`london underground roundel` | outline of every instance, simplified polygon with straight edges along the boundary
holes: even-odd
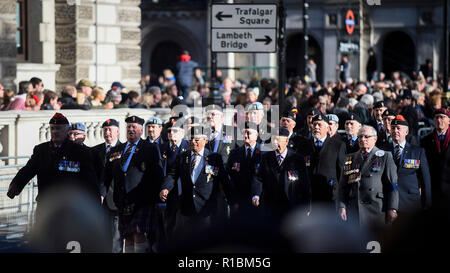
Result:
[[[354,14],[352,10],[348,10],[346,16],[345,21],[346,29],[348,34],[352,34],[354,30],[355,26],[355,18]]]

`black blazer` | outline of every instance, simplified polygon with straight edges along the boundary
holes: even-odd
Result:
[[[409,144],[407,141],[401,157],[400,163],[397,166],[399,196],[399,211],[402,212],[411,213],[421,209],[422,208],[431,208],[431,181],[428,164],[425,154],[425,152],[421,147]],[[390,144],[389,150],[394,156],[394,144]],[[420,195],[419,188],[422,190]]]
[[[102,196],[105,196],[107,191],[103,182],[104,182],[104,171],[107,159],[106,148],[105,142],[102,143],[97,145],[90,148],[94,161],[94,167],[97,174],[97,177],[100,183],[100,192]],[[122,144],[119,140],[116,145],[117,146]]]
[[[232,150],[227,162],[226,167],[227,174],[229,175],[235,197],[240,206],[250,206],[252,201],[252,192],[261,192],[261,183],[256,183],[256,174],[261,162],[262,154],[259,143],[256,143],[255,149],[252,156],[250,163],[246,162],[246,154],[247,150],[245,145]],[[251,188],[256,187],[258,188]]]
[[[216,152],[221,155],[223,163],[226,164],[226,163],[231,152],[231,150],[235,149],[237,147],[234,127],[228,126],[223,125],[221,134],[219,134],[218,139],[215,141],[218,141],[218,147]],[[215,143],[211,142],[207,142],[206,146],[205,146],[209,151],[213,152],[214,150]],[[227,135],[227,131],[232,133]],[[208,137],[209,136],[210,132],[207,132]]]
[[[314,144],[314,139],[304,139],[299,148],[300,153],[304,156],[306,165],[309,172],[309,176],[311,180],[313,201],[330,201],[336,199],[337,186],[343,166],[345,155],[345,146],[343,142],[338,139],[327,136],[321,148],[317,148]]]
[[[37,174],[38,194],[36,200],[39,201],[45,198],[46,192],[51,188],[62,183],[74,183],[89,191],[95,196],[99,196],[99,185],[96,173],[94,170],[93,159],[91,152],[86,146],[76,144],[66,139],[61,146],[57,149],[52,148],[52,143],[51,141],[40,144],[34,147],[32,155],[25,166],[21,168],[14,178],[11,183],[17,193],[21,192],[28,182]]]
[[[231,185],[225,171],[221,156],[217,153],[212,153],[205,147],[204,154],[205,163],[194,185],[191,176],[191,151],[187,151],[183,153],[177,158],[177,162],[165,178],[161,190],[166,189],[170,192],[176,184],[176,182],[180,177],[182,189],[180,211],[183,216],[199,216],[206,217],[215,213],[217,209],[217,196],[220,190],[220,184],[222,185],[228,204],[232,205],[236,202],[232,199]],[[206,174],[206,165],[210,165],[214,170],[214,174]]]
[[[104,184],[107,189],[114,178],[114,192],[113,197],[115,205],[120,209],[129,204],[134,204],[136,209],[142,207],[153,204],[158,200],[159,192],[159,188],[162,182],[163,176],[163,170],[159,160],[158,150],[155,144],[150,143],[141,138],[133,154],[127,170],[124,173],[121,161],[122,155],[126,146],[126,142],[111,149],[108,160],[105,167],[105,179]]]
[[[265,207],[273,216],[277,217],[295,208],[300,208],[305,211],[310,211],[311,201],[311,185],[303,156],[289,150],[281,166],[278,164],[275,151],[266,152],[262,155],[261,164],[257,174],[257,178],[256,183],[260,183],[260,186],[251,187],[256,190],[252,193],[252,197],[256,195],[261,197],[261,206]]]
[[[160,155],[161,165],[163,169],[164,176],[166,176],[168,171],[169,170],[173,168],[173,166],[176,162],[176,158],[182,153],[189,150],[190,149],[188,141],[184,139],[182,139],[179,148],[176,149],[175,153],[172,153],[171,149],[171,145],[170,141],[165,142],[162,144],[158,145],[159,147],[159,151]]]

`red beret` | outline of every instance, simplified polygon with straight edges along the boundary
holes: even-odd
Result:
[[[448,116],[449,118],[450,116],[450,111],[448,109],[444,108],[439,108],[441,109],[436,109],[433,114],[433,119],[435,115],[438,114],[443,114]]]

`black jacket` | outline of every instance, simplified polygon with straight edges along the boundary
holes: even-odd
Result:
[[[397,169],[399,196],[399,211],[405,213],[412,213],[424,208],[431,208],[431,181],[428,163],[425,155],[425,151],[419,146],[411,145],[410,143],[406,142],[399,164],[396,161]],[[388,150],[394,155],[394,145],[391,143]]]
[[[114,204],[118,207],[119,211],[127,205],[134,204],[136,209],[153,204],[158,200],[159,192],[159,188],[162,182],[163,176],[163,171],[160,164],[158,150],[155,144],[149,143],[143,139],[140,139],[133,154],[127,170],[124,172],[121,158],[127,143],[124,143],[111,149],[105,168],[104,176],[105,182],[105,187],[108,188],[114,178]]]
[[[247,149],[245,146],[239,147],[231,151],[226,167],[227,174],[229,175],[235,197],[240,207],[245,206],[251,206],[252,192],[257,192],[262,190],[260,189],[251,187],[261,187],[262,184],[256,183],[256,174],[261,162],[262,154],[259,143],[257,143],[250,162],[247,162],[246,157]]]
[[[206,217],[215,214],[217,210],[217,196],[220,191],[221,184],[228,202],[231,205],[235,203],[232,197],[231,185],[225,171],[221,156],[217,153],[212,153],[205,147],[204,154],[205,163],[197,179],[194,184],[191,178],[191,151],[187,151],[183,153],[178,157],[177,162],[164,179],[161,189],[173,190],[177,180],[181,179],[182,192],[181,197],[181,214],[188,217],[193,216],[199,216]],[[211,166],[211,172],[205,173],[208,171],[207,166]]]
[[[257,183],[260,183],[260,186],[254,186],[255,191],[251,194],[260,196],[261,204],[273,218],[278,218],[289,212],[293,209],[299,208],[305,212],[310,211],[311,201],[311,187],[309,177],[303,157],[292,151],[288,150],[286,157],[281,165],[278,164],[275,151],[266,152],[262,155],[261,164],[257,174]]]
[[[84,146],[76,144],[66,139],[58,149],[54,148],[51,141],[40,144],[34,147],[32,156],[24,167],[21,168],[14,178],[11,183],[17,192],[21,192],[28,182],[37,174],[38,194],[36,200],[39,201],[46,197],[46,192],[53,187],[65,183],[75,184],[87,190],[96,196],[99,196],[99,183],[93,166],[93,158],[88,148]]]
[[[104,171],[107,160],[106,147],[105,142],[102,143],[97,145],[90,148],[94,161],[94,166],[97,176],[98,179],[100,183],[100,192],[102,196],[105,196],[107,191],[104,184]],[[117,146],[121,145],[122,144],[119,140],[116,145]]]
[[[343,166],[345,154],[345,146],[343,142],[337,139],[327,136],[321,148],[315,147],[313,139],[308,140],[304,139],[299,148],[300,153],[304,156],[310,179],[311,180],[313,201],[331,201],[336,199],[337,186]]]

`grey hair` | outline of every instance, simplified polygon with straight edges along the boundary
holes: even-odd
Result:
[[[361,97],[360,102],[364,103],[365,105],[369,107],[373,105],[374,101],[374,100],[373,96],[369,94],[366,94]]]
[[[362,132],[366,130],[370,130],[371,131],[371,135],[373,136],[377,136],[377,132],[375,128],[369,125],[363,125],[358,132],[358,136],[359,136],[363,133]]]

